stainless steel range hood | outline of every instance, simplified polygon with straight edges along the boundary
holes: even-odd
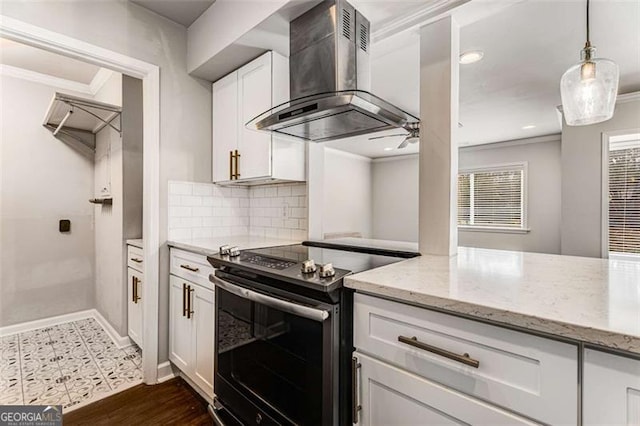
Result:
[[[369,92],[370,52],[370,22],[345,0],[326,0],[290,23],[290,93],[293,100],[269,110],[247,123],[247,127],[259,130],[271,131],[315,142],[322,142],[381,131],[394,128],[408,128],[418,122],[418,118],[385,101]]]

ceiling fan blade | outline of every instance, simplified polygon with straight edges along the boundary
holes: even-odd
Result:
[[[397,148],[397,149],[401,149],[406,148],[409,144],[409,138],[407,138],[403,140]]]
[[[381,139],[391,137],[406,136],[406,134],[395,134],[393,135],[387,135],[375,137],[371,137],[367,139],[369,140]]]

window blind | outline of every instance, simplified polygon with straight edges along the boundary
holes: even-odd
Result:
[[[466,172],[458,174],[458,224],[463,225],[483,227],[516,228],[524,228],[524,200],[523,193],[524,169],[522,165],[507,169]]]
[[[611,142],[609,150],[609,252],[640,255],[640,139],[635,141]]]

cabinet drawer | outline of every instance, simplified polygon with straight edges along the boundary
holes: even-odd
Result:
[[[392,426],[461,424],[470,425],[531,425],[538,424],[501,409],[483,401],[473,398],[421,377],[362,354],[356,352],[354,356],[360,364],[358,402],[361,406],[359,426]]]
[[[143,272],[144,261],[143,250],[139,248],[134,246],[128,245],[127,252],[127,263],[128,267],[132,268],[138,271]]]
[[[354,300],[354,342],[357,350],[374,356],[414,373],[468,394],[507,408],[543,422],[553,424],[576,424],[578,407],[578,379],[577,346],[482,323],[357,293]],[[438,354],[430,351],[423,344],[446,351]],[[461,362],[465,360],[476,360],[480,364],[476,367]]]
[[[172,248],[170,251],[170,273],[184,279],[203,286],[207,288],[213,289],[213,285],[209,280],[209,275],[213,273],[214,269],[204,256],[199,254]]]

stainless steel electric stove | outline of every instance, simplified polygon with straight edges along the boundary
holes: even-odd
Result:
[[[353,292],[343,287],[343,279],[347,275],[401,261],[405,258],[417,256],[416,253],[334,245],[323,242],[306,242],[300,244],[239,251],[235,248],[222,247],[220,253],[207,258],[217,271],[209,277],[216,287],[215,403],[211,411],[217,424],[272,425],[351,425],[351,354],[353,350],[352,322]]]

